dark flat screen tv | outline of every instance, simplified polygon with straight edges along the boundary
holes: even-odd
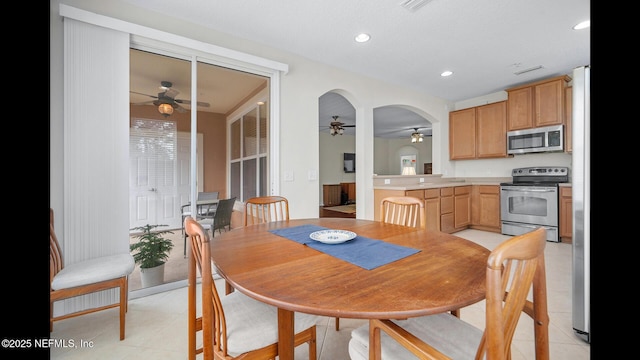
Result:
[[[344,153],[343,160],[343,164],[344,172],[347,173],[355,173],[355,153]]]

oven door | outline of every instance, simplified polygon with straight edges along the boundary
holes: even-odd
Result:
[[[554,227],[558,227],[558,190],[557,186],[541,186],[501,185],[501,221]]]

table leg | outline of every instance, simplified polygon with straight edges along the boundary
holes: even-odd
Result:
[[[279,308],[278,309],[278,350],[279,360],[294,360],[294,312]]]

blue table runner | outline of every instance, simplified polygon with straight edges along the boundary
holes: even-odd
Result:
[[[301,225],[294,227],[270,230],[271,233],[297,242],[365,269],[370,270],[406,257],[421,251],[421,250],[393,244],[360,236],[346,242],[338,244],[326,244],[313,240],[308,236],[313,232],[323,230],[329,230],[329,228],[313,225]]]

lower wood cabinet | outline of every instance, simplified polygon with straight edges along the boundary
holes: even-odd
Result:
[[[455,232],[454,219],[454,194],[453,187],[447,187],[443,188],[440,188],[440,211],[441,209],[440,223],[441,231],[447,233],[451,233]]]
[[[500,185],[474,185],[472,189],[471,200],[471,227],[475,229],[501,233],[500,208]]]
[[[440,216],[441,211],[440,208],[440,189],[425,189],[424,192],[425,205],[426,219],[426,230],[441,231]]]
[[[560,187],[559,223],[559,235],[562,242],[567,242],[571,243],[572,241],[573,222],[572,219],[572,187]]]
[[[459,187],[454,187],[454,225],[455,231],[459,231],[464,229],[468,227],[471,223],[471,186],[461,186]]]
[[[500,194],[499,185],[492,186],[486,185],[477,186],[467,185],[462,186],[409,190],[389,190],[375,189],[374,194],[374,219],[380,221],[380,215],[379,207],[383,198],[389,196],[410,196],[425,200],[426,228],[430,230],[452,233],[471,227],[483,230],[497,232],[501,232],[500,219]]]

